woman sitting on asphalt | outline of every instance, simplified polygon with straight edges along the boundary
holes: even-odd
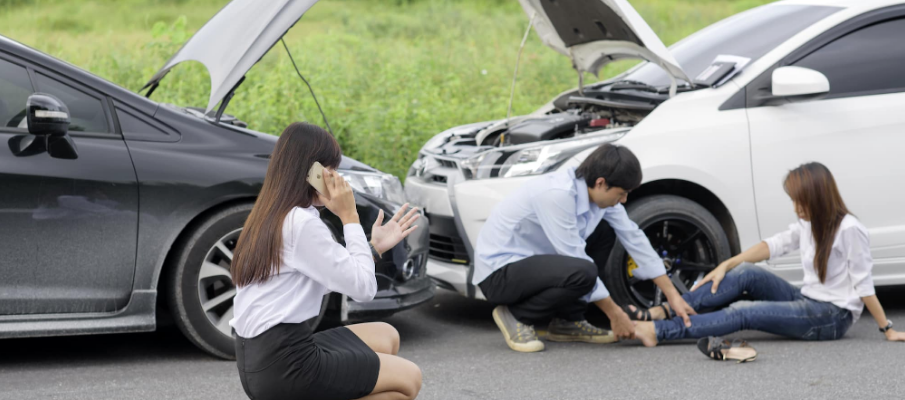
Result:
[[[821,163],[809,163],[789,172],[784,183],[785,190],[793,201],[799,220],[786,231],[778,234],[723,262],[682,297],[699,314],[691,316],[691,327],[686,327],[681,318],[667,319],[668,308],[664,306],[650,309],[649,313],[639,310],[635,317],[649,316],[654,322],[637,322],[635,334],[647,347],[656,346],[660,341],[726,335],[742,330],[757,330],[802,340],[833,340],[841,338],[859,317],[865,305],[889,341],[905,341],[905,334],[893,330],[875,293],[871,274],[872,264],[868,230],[847,210],[830,171]],[[752,264],[781,256],[800,249],[805,284],[799,289],[778,276]]]
[[[318,316],[324,295],[331,291],[340,292],[357,301],[372,301],[377,291],[374,260],[368,241],[360,224],[353,194],[348,183],[333,170],[340,164],[342,154],[339,145],[329,133],[314,125],[293,123],[284,130],[275,147],[260,194],[246,222],[234,252],[231,275],[239,290],[234,300],[235,316],[230,322],[236,333],[237,364],[242,385],[251,399],[414,399],[421,388],[421,371],[415,364],[396,356],[399,348],[399,334],[393,327],[384,323],[357,324],[314,333],[312,323]],[[410,226],[419,217],[414,208],[405,215],[407,203],[384,226],[382,210],[372,228],[370,245],[377,254],[393,248],[417,226]],[[315,206],[324,206],[342,221],[346,246],[338,245]],[[323,164],[324,193],[318,193],[307,180],[308,171],[316,161]]]

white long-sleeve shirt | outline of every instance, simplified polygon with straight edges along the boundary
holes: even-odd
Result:
[[[338,244],[314,207],[304,208],[296,207],[289,212],[284,220],[282,232],[282,260],[278,274],[272,275],[267,282],[238,287],[234,303],[234,317],[229,322],[239,336],[246,338],[254,337],[280,323],[299,323],[318,315],[324,295],[329,292],[340,292],[359,302],[373,300],[377,290],[374,261],[364,232],[360,224],[347,224],[343,226],[346,247]]]
[[[811,226],[809,222],[801,220],[789,226],[789,230],[777,234],[765,240],[770,250],[770,258],[774,259],[795,250],[800,250],[804,276],[804,284],[801,291],[804,296],[815,300],[829,302],[839,307],[850,310],[853,315],[853,321],[857,321],[861,314],[864,306],[861,298],[875,294],[871,272],[873,265],[871,254],[868,230],[853,215],[846,215],[836,233],[828,262],[825,282],[821,283],[814,267],[814,258],[816,249],[812,236]]]

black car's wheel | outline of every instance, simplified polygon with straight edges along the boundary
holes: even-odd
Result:
[[[237,291],[230,274],[232,255],[243,226],[252,208],[251,203],[227,208],[209,217],[199,225],[183,240],[177,244],[176,255],[172,260],[168,284],[168,303],[175,322],[188,339],[201,349],[215,356],[228,359],[235,359],[234,338],[228,321],[233,318],[233,300]],[[328,302],[324,301],[318,319],[318,323],[325,313]]]
[[[731,257],[731,252],[727,237],[717,219],[703,207],[692,201],[681,197],[668,195],[658,195],[639,200],[628,207],[628,216],[644,230],[654,249],[663,260],[669,277],[680,293],[685,293],[721,261]],[[649,308],[666,301],[661,291],[651,280],[640,280],[631,273],[636,266],[618,240],[608,260],[603,279],[616,302],[621,305],[633,304],[639,307]]]

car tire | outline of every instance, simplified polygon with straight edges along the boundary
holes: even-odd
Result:
[[[167,288],[168,304],[173,319],[180,330],[191,342],[204,351],[216,357],[235,360],[234,334],[226,323],[231,319],[235,286],[228,274],[228,270],[231,254],[243,226],[252,208],[253,204],[242,204],[222,209],[195,225],[185,237],[176,243],[175,254],[169,266]],[[323,301],[316,323],[320,322],[326,312],[327,302]],[[218,265],[224,269],[211,268],[210,264]],[[228,249],[229,257],[225,253],[220,248]],[[202,269],[206,275],[202,279]]]
[[[727,236],[719,222],[708,210],[691,200],[673,195],[656,195],[641,199],[627,206],[628,216],[646,233],[654,248],[669,266],[668,274],[681,294],[691,288],[693,284],[722,261],[732,256]],[[641,281],[630,273],[630,259],[624,247],[617,240],[607,262],[602,279],[616,303],[620,305],[632,304],[638,307],[648,308],[664,301],[663,296],[651,281]],[[664,239],[663,231],[667,232]]]

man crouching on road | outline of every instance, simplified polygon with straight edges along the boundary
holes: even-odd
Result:
[[[633,338],[634,326],[627,313],[614,302],[598,276],[603,270],[617,237],[639,267],[632,272],[640,279],[652,279],[666,296],[672,310],[690,325],[687,314],[695,312],[684,301],[667,276],[662,260],[658,257],[643,231],[629,219],[624,206],[629,192],[641,185],[642,175],[639,161],[627,148],[605,143],[594,151],[578,168],[570,167],[531,180],[499,203],[488,218],[478,237],[473,283],[479,286],[488,301],[498,306],[493,310],[493,317],[511,349],[522,352],[536,352],[544,349],[534,330],[534,323],[550,320],[547,339],[551,341],[574,341],[604,343]],[[584,317],[589,302],[593,302],[608,316],[615,334],[590,325]]]

